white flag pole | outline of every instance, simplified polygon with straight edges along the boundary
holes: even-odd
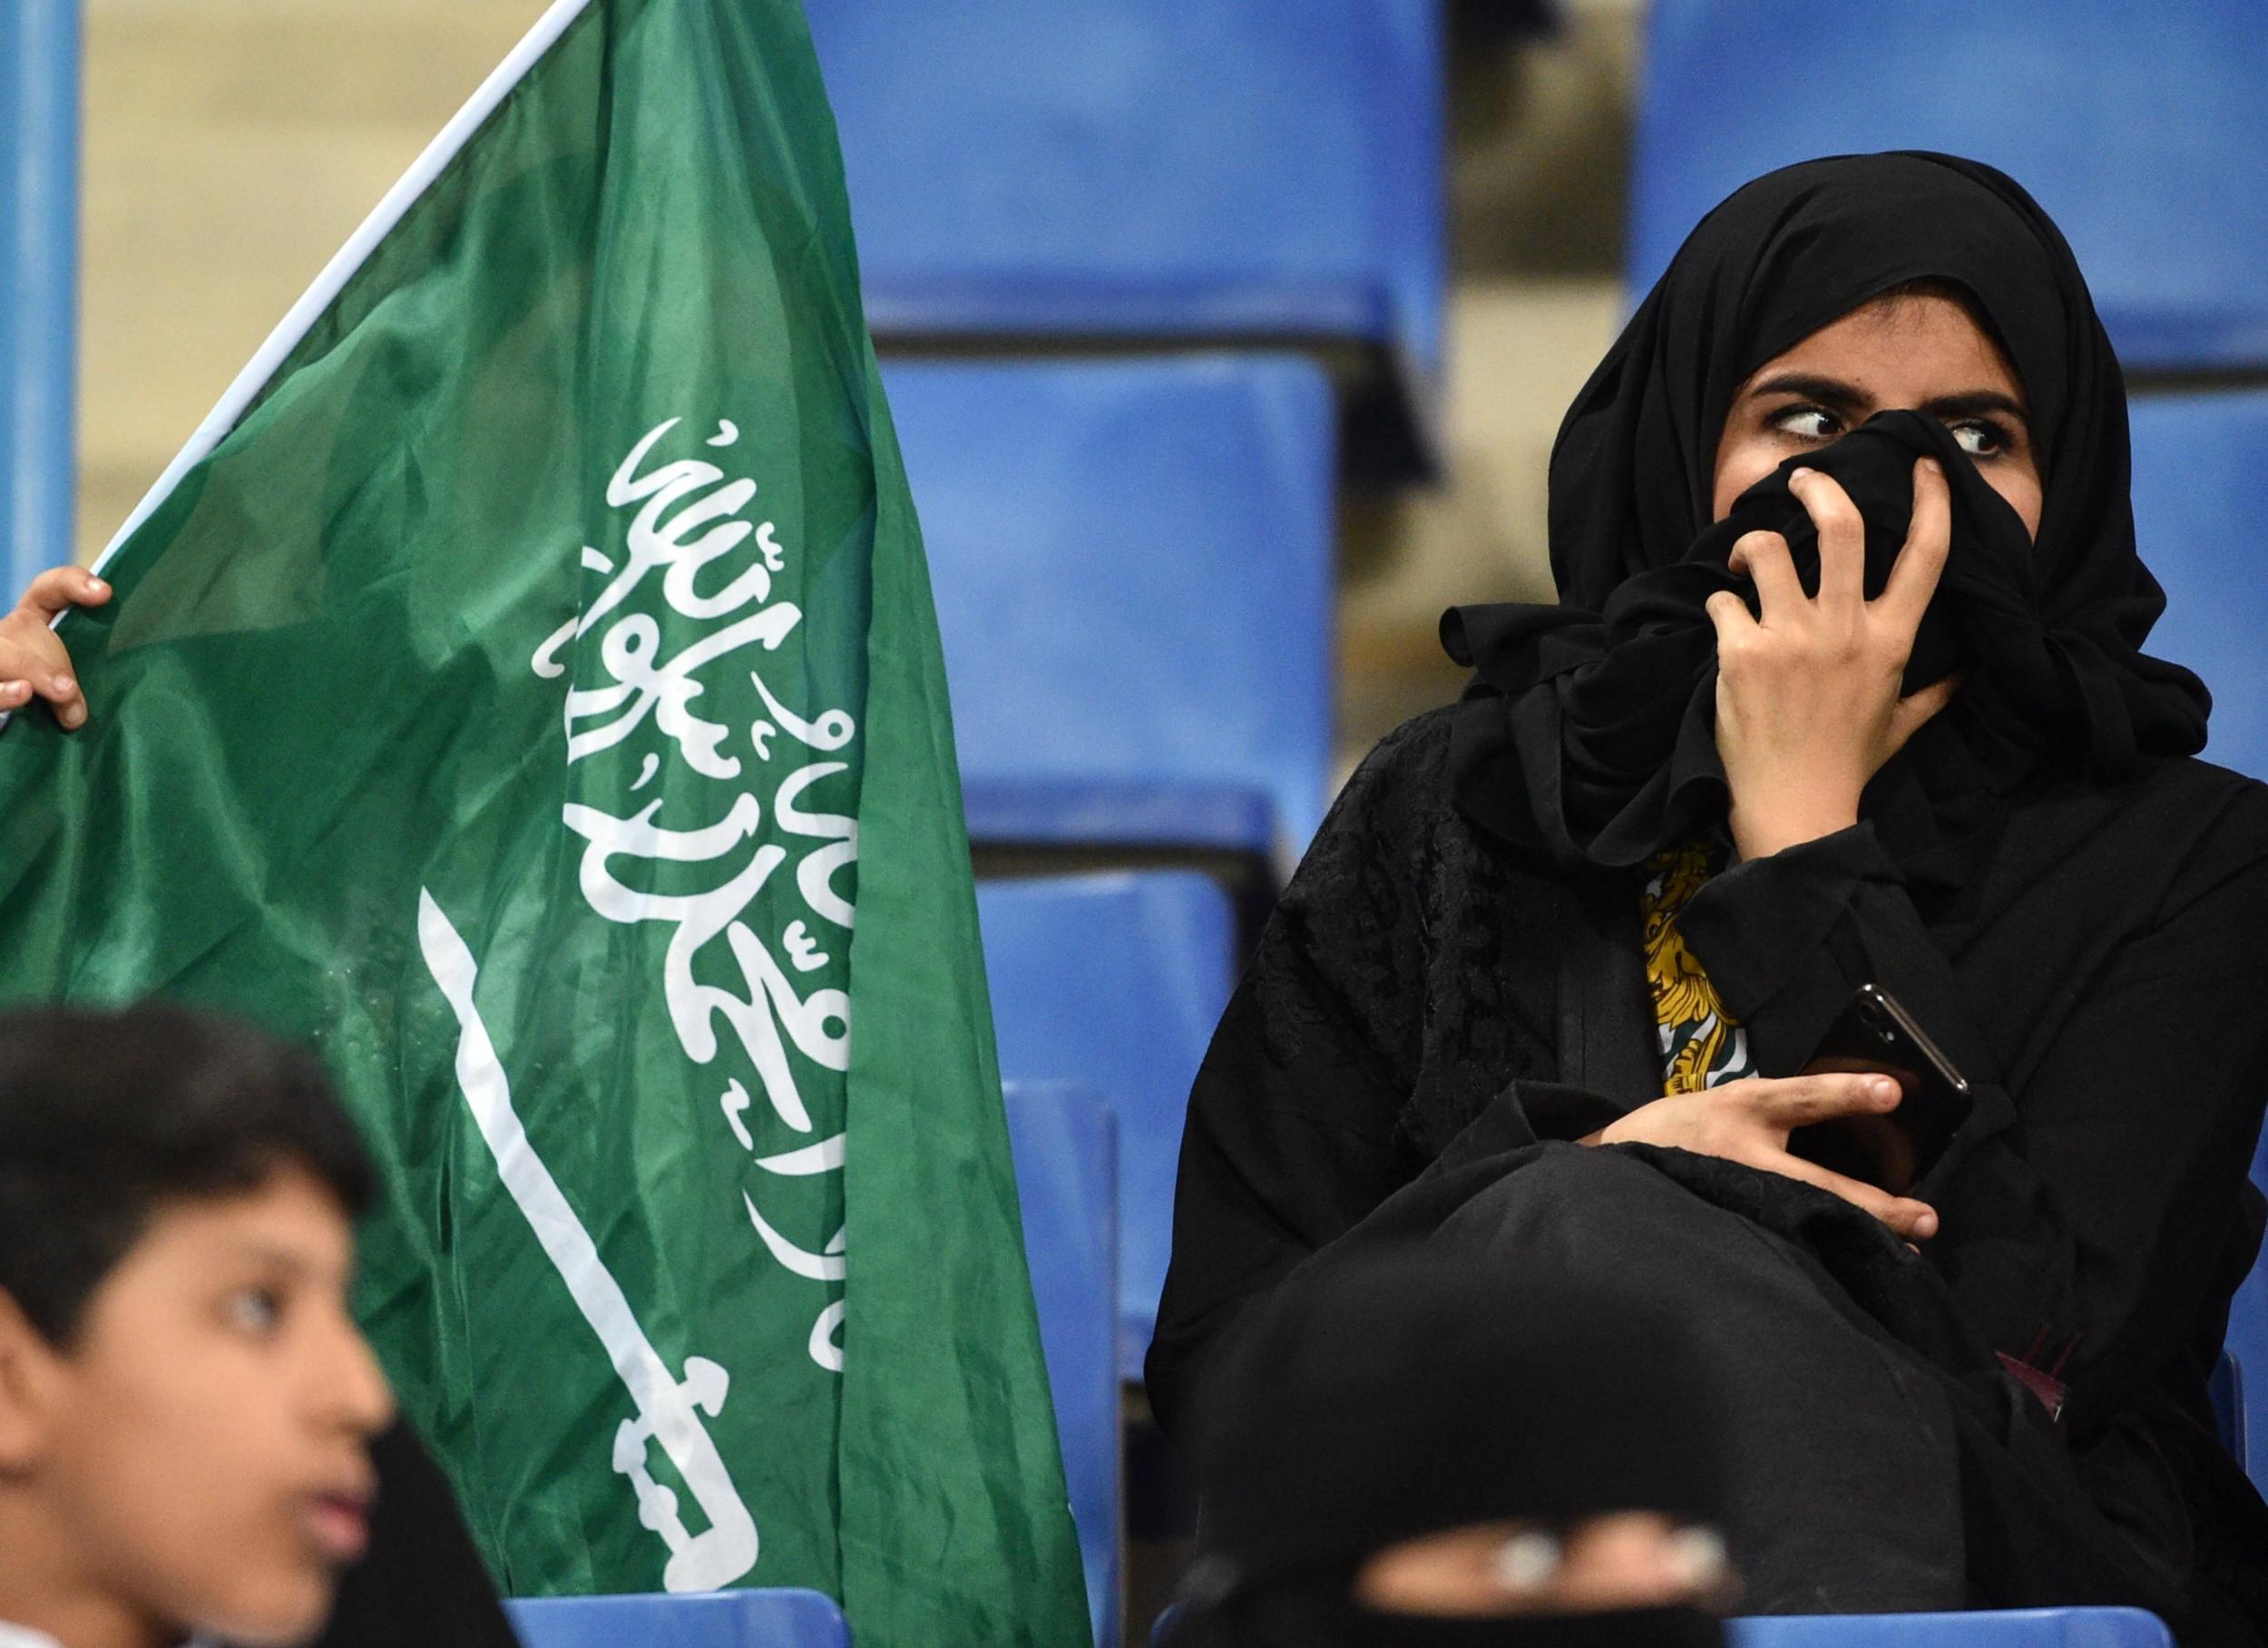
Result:
[[[280,321],[111,540],[93,565],[99,572],[126,539],[162,502],[187,473],[217,446],[367,258],[516,85],[591,4],[592,0],[555,0],[388,191]]]

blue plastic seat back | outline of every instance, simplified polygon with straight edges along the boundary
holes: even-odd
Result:
[[[1897,5],[1757,5],[1751,0],[1655,0],[1650,9],[1635,164],[1629,273],[1634,291],[1645,290],[1698,218],[1744,181],[1783,164],[1820,155],[1905,148],[1945,150],[1999,166],[2035,195],[2071,240],[2115,344],[2128,366],[2268,365],[2268,137],[2260,91],[2268,82],[2268,38],[2254,0],[2185,0],[2139,10],[2126,0],[1901,0]]]
[[[2167,609],[2147,643],[2149,651],[2196,669],[2214,694],[2207,758],[2268,780],[2268,390],[2137,397],[2131,407],[2136,539],[2146,561],[2166,590]]]
[[[1169,1254],[1172,1204],[1184,1113],[1192,1081],[1233,983],[1234,912],[1217,883],[1192,873],[1158,872],[982,883],[977,892],[1002,1074],[1010,1081],[1070,1080],[1102,1091],[1118,1119],[1119,1370],[1126,1379],[1139,1379]]]
[[[785,1588],[730,1591],[690,1595],[625,1594],[512,1600],[505,1606],[524,1648],[849,1648],[851,1638],[844,1615],[833,1599],[815,1591]]]
[[[907,5],[901,0],[811,0],[807,8],[841,136],[869,321],[879,337],[968,335],[1364,341],[1386,347],[1407,379],[1422,386],[1438,379],[1445,261],[1442,99],[1444,71],[1439,0],[999,0],[972,6]]]
[[[1899,1614],[1750,1616],[1728,1621],[1731,1648],[1907,1648],[1921,1643],[1931,1648],[2175,1648],[2169,1630],[2155,1614],[2133,1608],[2056,1608]],[[1152,1648],[1172,1648],[1180,1635],[1178,1610],[1170,1610],[1158,1620],[1151,1639]]]
[[[2174,1640],[2163,1622],[2146,1611],[2129,1608],[2054,1608],[1930,1614],[1750,1617],[1730,1622],[1733,1648],[1906,1648],[1916,1643],[1933,1648],[2174,1648]]]
[[[2212,1376],[2209,1388],[2224,1447],[2242,1463],[2256,1487],[2268,1494],[2268,1400],[2263,1399],[2262,1386],[2268,1374],[2268,1263],[2258,1265],[2232,1299],[2225,1347]]]
[[[901,363],[885,369],[887,388],[924,531],[943,642],[972,836],[982,841],[1137,843],[1295,854],[1315,829],[1325,799],[1331,719],[1334,417],[1328,386],[1314,365],[1295,357],[1214,356],[1100,362]]]
[[[1118,1368],[1116,1138],[1114,1117],[1098,1090],[1069,1083],[1010,1082],[1004,1094],[1027,1253],[1071,1507],[1076,1518],[1097,1648],[1115,1648],[1119,1636],[1121,1545],[1121,1433]]]
[[[2268,1494],[2268,1251],[2264,1251],[2232,1299],[2221,1373],[2226,1390],[2215,1392],[2217,1404],[2225,1403],[2224,1438],[2256,1486]],[[2254,1184],[2268,1193],[2268,1139],[2263,1139],[2256,1154],[2252,1175]]]

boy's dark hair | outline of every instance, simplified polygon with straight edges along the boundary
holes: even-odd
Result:
[[[302,1167],[333,1190],[350,1217],[361,1214],[375,1194],[374,1171],[355,1128],[314,1056],[243,1024],[171,1005],[149,1003],[115,1012],[55,1008],[0,1013],[0,1284],[50,1343],[68,1345],[93,1293],[144,1233],[153,1214],[166,1202],[249,1192],[281,1165]]]

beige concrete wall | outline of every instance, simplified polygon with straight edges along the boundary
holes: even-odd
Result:
[[[362,217],[543,8],[543,0],[87,0],[80,555],[97,551],[258,345]],[[1432,641],[1439,610],[1458,600],[1549,598],[1543,527],[1544,461],[1561,411],[1613,332],[1637,14],[1631,0],[1571,0],[1557,37],[1458,60],[1452,98],[1453,241],[1457,273],[1449,338],[1451,473],[1442,487],[1393,498],[1345,501],[1339,710],[1344,765],[1403,717],[1453,695],[1460,678]]]
[[[542,9],[542,0],[86,0],[79,554],[97,551],[268,333],[357,224]]]

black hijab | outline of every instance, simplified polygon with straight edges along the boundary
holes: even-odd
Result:
[[[1554,446],[1549,476],[1549,555],[1563,604],[1460,607],[1443,616],[1444,646],[1475,670],[1453,724],[1451,771],[1460,810],[1499,836],[1568,869],[1629,867],[1722,820],[1727,797],[1714,743],[1715,636],[1702,606],[1718,590],[1755,596],[1725,564],[1735,539],[1760,527],[1785,534],[1808,589],[1816,590],[1815,537],[1784,476],[1798,462],[1840,481],[1867,520],[1868,594],[1878,593],[1904,534],[1915,456],[1938,454],[1952,486],[1953,547],[1906,678],[1909,691],[1959,667],[1966,677],[1956,700],[1876,777],[1863,807],[1908,872],[1955,883],[2015,791],[2064,775],[2115,783],[2147,756],[2189,755],[2203,746],[2209,697],[2195,675],[2139,652],[2165,598],[2135,551],[2124,380],[2072,254],[2055,225],[2019,185],[1990,167],[1941,154],[1902,152],[1811,161],[1765,175],[1733,194],[1697,226],[1571,406]],[[1720,433],[1737,388],[1760,365],[1872,298],[1914,281],[1950,282],[1965,294],[2023,384],[2045,492],[2036,542],[1941,424],[1914,413],[1889,413],[1759,482],[1712,526],[1713,467]]]
[[[1393,1544],[1435,1531],[1513,1519],[1560,1525],[1614,1511],[1651,1509],[1698,1526],[1722,1525],[1727,1499],[1711,1373],[1684,1325],[1637,1303],[1525,1280],[1439,1250],[1415,1247],[1309,1267],[1271,1295],[1231,1347],[1217,1409],[1207,1422],[1198,1555],[1184,1590],[1189,1633],[1171,1641],[1253,1648],[1368,1648],[1372,1644],[1711,1644],[1722,1639],[1718,1621],[1695,1609],[1666,1608],[1479,1620],[1392,1615],[1359,1607],[1351,1588],[1364,1559]]]

